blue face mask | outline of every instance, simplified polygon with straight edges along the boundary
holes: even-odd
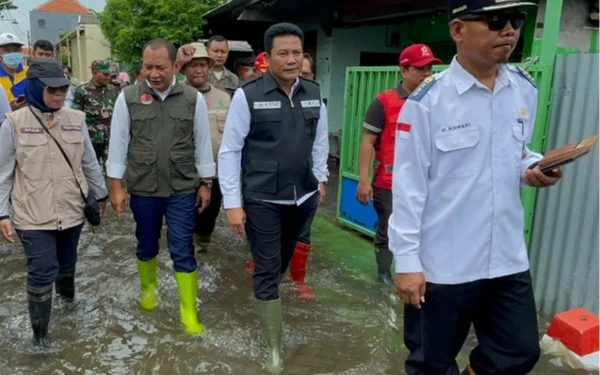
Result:
[[[13,69],[18,67],[22,62],[23,58],[23,54],[20,52],[15,52],[13,53],[9,53],[2,55],[2,62],[8,67]]]

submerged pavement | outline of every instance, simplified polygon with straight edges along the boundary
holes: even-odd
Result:
[[[129,211],[118,221],[110,208],[103,224],[93,235],[87,228],[81,237],[76,282],[76,302],[70,305],[55,299],[50,331],[52,345],[43,351],[32,347],[26,301],[24,253],[20,245],[0,244],[0,375],[62,374],[185,374],[242,375],[261,374],[261,361],[267,354],[253,306],[251,278],[243,273],[243,266],[250,257],[243,241],[230,233],[222,214],[208,254],[198,254],[199,268],[198,316],[208,330],[203,338],[191,337],[182,333],[179,321],[177,292],[164,237],[158,261],[159,307],[153,312],[144,312],[137,306],[138,286],[134,252],[135,245],[133,217]],[[340,227],[333,222],[335,202],[332,191],[327,205],[320,210],[313,226],[313,248],[308,264],[307,282],[315,289],[314,301],[306,302],[296,299],[289,277],[284,278],[281,290],[284,310],[284,374],[297,375],[337,374],[352,375],[403,374],[403,362],[407,353],[402,341],[402,304],[390,289],[377,284],[375,263],[369,239]],[[550,363],[552,357],[542,357],[533,375],[584,374],[588,372],[560,369]],[[458,359],[459,365],[466,366],[469,351],[477,342],[472,333]],[[548,319],[540,317],[540,333],[545,331]]]

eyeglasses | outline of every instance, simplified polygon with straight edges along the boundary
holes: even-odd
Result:
[[[50,87],[46,86],[46,89],[48,93],[52,95],[59,94],[66,94],[69,89],[69,86],[64,86],[56,88],[54,87]]]
[[[525,19],[525,13],[521,12],[514,12],[512,13],[491,13],[479,15],[477,14],[471,14],[461,17],[460,16],[460,20],[468,22],[472,22],[481,21],[487,22],[490,31],[500,31],[504,29],[509,22],[514,30],[519,30],[523,27]]]

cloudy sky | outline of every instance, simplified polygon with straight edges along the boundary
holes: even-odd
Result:
[[[29,29],[30,22],[29,21],[29,12],[47,1],[45,0],[13,0],[13,3],[19,8],[8,12],[3,12],[5,18],[10,17],[14,18],[18,24],[12,24],[11,22],[4,20],[0,20],[0,33],[6,32],[10,32],[14,34],[26,44],[26,36]],[[83,5],[97,11],[101,11],[106,3],[106,0],[79,0]]]

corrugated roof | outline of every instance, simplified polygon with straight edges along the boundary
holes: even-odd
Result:
[[[50,0],[35,8],[35,11],[42,12],[62,13],[81,14],[87,14],[91,13],[89,9],[82,4],[77,0]]]
[[[88,13],[90,14],[83,14],[79,16],[79,19],[78,24],[81,25],[86,25],[99,24],[99,21],[96,15],[92,13]]]
[[[245,41],[229,40],[228,42],[229,46],[229,50],[235,52],[248,52],[253,53],[252,47],[249,43]],[[208,40],[209,39],[201,39],[199,42],[206,44]]]

